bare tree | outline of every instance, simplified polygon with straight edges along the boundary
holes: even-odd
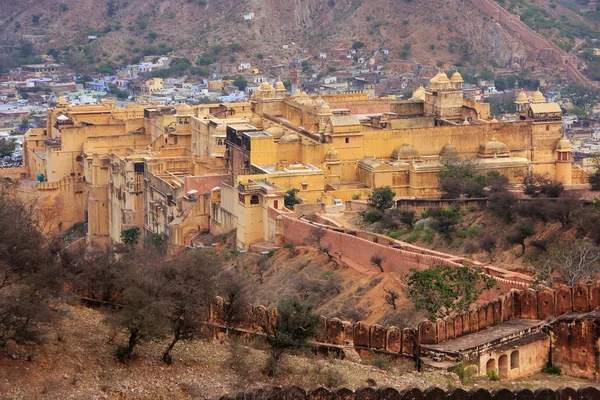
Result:
[[[398,292],[397,292],[392,289],[390,289],[384,288],[384,292],[386,293],[384,296],[386,303],[392,306],[395,311],[397,308],[396,302],[399,298],[399,296]]]
[[[206,308],[214,298],[216,294],[216,278],[220,263],[215,254],[211,252],[201,251],[194,251],[183,255],[166,264],[161,270],[158,279],[163,298],[158,300],[165,305],[165,312],[170,321],[172,340],[163,354],[162,359],[166,364],[171,364],[172,360],[170,353],[178,341],[192,337],[199,329],[201,318],[201,310]]]
[[[371,256],[371,263],[375,266],[379,268],[382,273],[384,272],[383,263],[385,261],[385,257],[382,256],[378,254]]]
[[[244,286],[244,279],[240,274],[232,270],[228,270],[222,272],[219,276],[219,292],[225,300],[224,307],[224,318],[226,325],[226,335],[228,334],[231,326],[235,323],[242,321],[244,317],[245,306],[249,304],[249,299]]]
[[[331,249],[331,245],[325,243],[324,240],[329,233],[327,229],[323,227],[315,226],[311,228],[309,235],[305,240],[305,243],[308,245],[317,247],[320,252],[326,254],[331,258],[332,258],[330,253]]]
[[[542,257],[538,261],[533,263],[534,268],[538,277],[538,280],[551,287],[553,286],[556,277],[563,283],[569,286],[573,286],[579,282],[588,280],[592,277],[600,272],[600,247],[588,240],[582,239],[578,239],[557,247],[552,248]]]

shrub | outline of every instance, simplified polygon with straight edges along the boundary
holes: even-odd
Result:
[[[368,360],[368,364],[382,370],[388,370],[390,366],[390,361],[389,357],[385,356],[376,356]]]
[[[407,237],[405,241],[408,243],[413,243],[419,239],[421,234],[421,231],[418,231],[416,230]]]
[[[561,369],[557,366],[549,366],[549,365],[542,368],[542,372],[545,373],[555,375],[561,375]]]
[[[435,233],[432,228],[425,228],[423,232],[422,239],[424,241],[430,244],[433,242]]]
[[[400,231],[392,231],[394,232],[390,232],[387,236],[393,239],[398,239],[402,234],[402,232]]]
[[[327,367],[319,370],[317,372],[319,379],[319,383],[324,385],[329,388],[339,387],[345,383],[344,375],[336,369],[331,367]]]
[[[487,374],[488,378],[492,381],[498,381],[501,379],[496,371],[497,370],[490,370]]]
[[[370,208],[361,213],[364,222],[368,223],[372,223],[380,221],[383,217],[383,212],[377,209],[373,208]]]

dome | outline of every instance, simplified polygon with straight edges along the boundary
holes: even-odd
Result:
[[[510,152],[507,145],[502,142],[498,141],[494,135],[492,139],[481,144],[479,148],[479,157],[506,157],[510,156]]]
[[[438,83],[446,83],[450,82],[447,75],[444,72],[440,71],[437,76],[438,76],[438,80],[437,78]]]
[[[413,93],[412,95],[412,99],[417,100],[424,100],[425,96],[425,88],[424,90],[423,86],[419,86]]]
[[[337,151],[332,147],[331,146],[325,155],[325,161],[338,161],[340,158],[338,151]]]
[[[265,132],[271,135],[276,138],[281,138],[283,135],[284,137],[285,131],[279,126],[272,126],[265,130]]]
[[[442,149],[439,155],[443,158],[453,157],[457,155],[458,155],[457,149],[455,145],[453,145],[449,140],[448,142]]]
[[[556,150],[560,152],[569,152],[572,150],[572,146],[570,141],[567,137],[563,136],[562,136],[560,140],[558,141]]]
[[[254,113],[251,119],[250,118],[249,124],[255,127],[260,128],[262,127],[262,119],[259,115],[255,114]]]
[[[522,89],[521,89],[516,98],[515,103],[528,103],[529,101],[527,96],[524,90]]]
[[[285,85],[284,86],[283,82],[279,81],[277,83],[276,81],[275,88],[277,90],[286,90]]]
[[[467,118],[465,116],[464,122],[463,120],[462,125],[470,125],[470,124]]]
[[[302,92],[301,91],[297,89],[294,94],[294,97],[300,97],[302,96]]]
[[[60,96],[57,100],[57,105],[62,106],[67,106],[68,104],[67,100],[62,96]]]
[[[545,97],[544,96],[538,87],[538,90],[533,94],[532,98],[532,102],[535,103],[545,103],[546,101]]]
[[[432,77],[429,82],[429,86],[432,88],[437,88],[438,82],[438,80],[439,78],[437,74],[436,76]]]
[[[280,138],[280,143],[293,143],[300,142],[301,140],[299,135],[295,133],[287,133]]]
[[[454,83],[464,83],[464,81],[462,76],[457,70],[452,76],[450,80]]]
[[[331,109],[329,105],[326,102],[321,108],[321,114],[333,114]]]
[[[498,123],[499,121],[497,118],[493,117],[490,122],[493,123]]]
[[[323,100],[320,96],[313,102],[317,105],[322,105],[326,104],[325,100]]]
[[[414,159],[419,157],[419,153],[417,149],[405,142],[403,145],[395,148],[392,154],[391,159],[395,161],[410,160]]]
[[[260,89],[264,91],[268,91],[273,90],[273,87],[266,81],[265,81],[261,84]]]

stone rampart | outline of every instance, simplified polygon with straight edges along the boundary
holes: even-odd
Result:
[[[377,324],[371,325],[361,321],[357,322],[343,321],[337,318],[329,318],[320,316],[313,344],[318,347],[337,349],[348,346],[353,347],[364,356],[371,352],[386,353],[392,355],[413,357],[417,348],[416,337],[416,331],[408,328],[402,330],[394,326],[385,328]],[[264,328],[269,329],[279,315],[276,309],[269,310],[263,306],[253,307],[249,304],[242,320],[229,329],[253,334],[264,335]],[[225,311],[226,303],[218,296],[206,314],[208,323],[222,331],[226,325]]]
[[[520,389],[512,390],[505,388],[494,389],[474,388],[468,391],[462,388],[442,389],[434,386],[424,390],[417,388],[407,388],[400,390],[388,387],[379,388],[367,387],[358,388],[354,391],[347,388],[341,388],[334,390],[329,390],[323,387],[308,391],[296,386],[283,388],[273,387],[221,397],[221,400],[235,400],[239,399],[270,400],[451,400],[507,400],[512,399],[553,400],[563,399],[576,400],[591,400],[600,399],[600,390],[594,387],[547,389],[549,388],[539,388],[533,391],[529,389]]]
[[[510,31],[515,34],[523,41],[534,47],[539,53],[544,55],[544,61],[548,60],[552,60],[556,66],[565,70],[569,79],[576,83],[592,86],[592,82],[581,73],[578,69],[578,57],[568,53],[559,47],[554,43],[533,30],[520,20],[519,16],[510,13],[492,0],[470,0],[476,7],[496,21],[497,21]]]
[[[545,288],[539,291],[529,289],[519,290],[513,289],[498,298],[482,304],[473,306],[470,311],[435,321],[422,321],[417,328],[418,337],[416,341],[420,344],[436,344],[490,327],[507,321],[512,318],[544,320],[548,318],[560,316],[570,312],[581,313],[588,312],[600,307],[600,283],[589,284],[579,284],[573,287],[559,286],[554,290]]]
[[[329,229],[322,241],[324,245],[330,246],[330,254],[335,255],[342,253],[342,261],[346,257],[365,268],[361,272],[369,272],[376,273],[380,270],[372,264],[371,259],[372,255],[379,255],[384,258],[382,266],[385,272],[395,272],[405,276],[413,268],[421,270],[441,264],[456,266],[461,265],[443,257],[413,252],[391,247],[349,234],[339,229]],[[284,229],[284,237],[286,241],[298,244],[306,243],[306,239],[311,237],[314,233],[314,229],[319,227],[327,229],[324,225],[313,224],[283,215]]]

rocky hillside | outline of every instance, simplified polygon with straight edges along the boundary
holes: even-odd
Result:
[[[392,59],[401,57],[427,64],[455,63],[503,66],[513,65],[517,59],[521,68],[531,66],[536,55],[515,37],[474,7],[469,0],[432,0],[428,1],[396,0],[189,0],[5,0],[0,11],[0,42],[9,50],[23,40],[34,40],[39,50],[69,56],[73,59],[84,60],[86,65],[98,65],[108,62],[123,64],[144,54],[176,49],[187,55],[215,52],[219,47],[237,43],[235,56],[239,61],[271,56],[283,61],[299,54],[299,48],[309,48],[316,51],[326,51],[336,48],[348,48],[356,41],[364,42],[367,48],[388,48]],[[575,18],[576,14],[563,6],[543,1],[536,6],[552,14]],[[88,35],[99,36],[98,40],[88,46]],[[251,21],[244,21],[244,13],[255,13]]]

